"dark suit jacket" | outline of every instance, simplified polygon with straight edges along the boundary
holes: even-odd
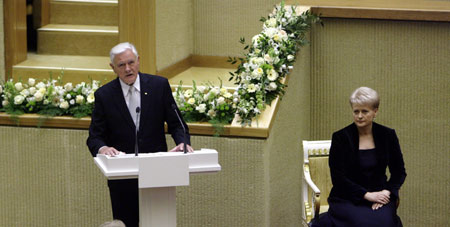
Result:
[[[406,177],[403,158],[397,136],[394,130],[373,122],[372,131],[376,150],[377,164],[372,184],[373,188],[366,188],[360,185],[364,180],[360,170],[359,161],[359,137],[357,127],[354,123],[334,133],[333,134],[329,157],[329,163],[333,187],[330,193],[330,201],[334,198],[338,198],[352,201],[354,203],[358,203],[362,201],[365,193],[372,191],[380,191],[387,188],[391,193],[391,200],[398,198],[398,192]],[[387,166],[391,176],[387,181],[386,172]]]
[[[183,129],[172,107],[175,103],[170,86],[167,79],[158,76],[139,73],[140,82],[141,108],[138,138],[138,148],[140,153],[146,153],[163,151],[167,151],[167,147],[164,128],[164,122],[167,122],[168,127],[168,131],[172,136],[176,144],[183,143]],[[95,107],[93,111],[87,144],[94,158],[101,146],[110,146],[127,153],[134,153],[135,137],[135,126],[125,101],[118,77],[116,79],[99,88],[95,93]],[[187,124],[183,122],[187,135],[187,144],[190,144]]]

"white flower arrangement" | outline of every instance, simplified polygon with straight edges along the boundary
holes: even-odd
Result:
[[[0,90],[1,110],[14,115],[26,113],[37,113],[50,116],[71,115],[75,117],[81,117],[90,115],[92,113],[93,105],[95,100],[94,95],[95,90],[99,88],[99,81],[93,81],[90,83],[81,83],[73,87],[72,83],[67,83],[63,86],[59,85],[57,80],[40,81],[36,85],[36,79],[30,77],[27,82],[27,83],[18,82],[14,83],[13,79],[8,81],[3,85],[0,85]]]
[[[265,109],[266,105],[270,105],[273,100],[284,94],[286,85],[282,84],[282,79],[292,70],[297,52],[301,46],[306,44],[305,36],[312,24],[321,21],[318,17],[307,11],[300,15],[295,11],[296,7],[284,7],[284,1],[281,4],[276,6],[274,12],[266,18],[262,18],[263,26],[263,30],[252,38],[251,43],[244,48],[249,51],[244,58],[229,58],[229,62],[233,64],[239,61],[241,62],[237,69],[232,75],[231,79],[234,79],[238,86],[239,102],[237,108],[237,114],[239,115],[242,125],[250,125],[253,119],[258,116]],[[241,37],[241,43],[245,44],[245,39]]]
[[[235,100],[237,93],[235,94],[231,93],[228,89],[222,87],[222,83],[218,88],[210,83],[203,86],[197,86],[194,80],[192,88],[184,89],[182,87],[182,81],[173,93],[174,98],[184,118],[188,122],[198,122],[207,121],[217,126],[230,123],[233,118],[236,111],[236,106],[237,100]]]

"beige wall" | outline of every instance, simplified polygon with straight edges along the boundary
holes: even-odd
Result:
[[[156,62],[157,70],[161,70],[177,62],[186,58],[193,53],[194,46],[193,35],[194,26],[193,23],[193,0],[173,0],[169,1],[161,0],[156,0]]]
[[[449,223],[448,211],[450,207],[449,197],[450,179],[449,167],[450,163],[450,66],[449,62],[450,56],[450,27],[448,23],[375,20],[325,19],[323,27],[317,26],[312,33],[311,110],[311,139],[331,139],[331,133],[353,122],[348,101],[349,94],[359,86],[369,86],[378,91],[381,97],[381,103],[376,122],[383,124],[396,129],[402,149],[408,176],[401,190],[401,201],[399,212],[405,226],[445,226]]]
[[[0,81],[4,81],[5,79],[5,57],[4,52],[5,54],[4,39],[4,32],[3,5],[3,1],[0,1]]]
[[[262,28],[262,23],[258,20],[262,17],[266,17],[272,10],[274,5],[280,2],[276,0],[248,0],[244,1],[238,0],[223,1],[195,0],[194,3],[194,54],[199,55],[226,56],[241,56],[243,53],[243,45],[240,45],[239,40],[242,36],[246,38],[248,44],[253,36],[261,32]]]

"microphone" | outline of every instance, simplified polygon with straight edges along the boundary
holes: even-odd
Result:
[[[139,123],[140,107],[138,107],[140,106],[136,107],[136,127],[135,144],[135,156],[138,156],[138,139]]]
[[[176,104],[172,104],[172,108],[176,114],[181,125],[183,129],[184,137],[184,152],[186,155],[187,151],[187,143],[186,134],[186,130],[184,126],[183,122],[180,117],[178,113]]]

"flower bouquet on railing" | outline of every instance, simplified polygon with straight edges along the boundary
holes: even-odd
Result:
[[[183,88],[181,80],[180,83],[173,93],[174,98],[183,116],[183,119],[187,122],[210,122],[216,130],[216,135],[221,133],[223,130],[223,126],[231,123],[235,115],[237,103],[239,102],[239,95],[234,91],[230,91],[222,86],[222,80],[219,87],[215,86],[210,83],[200,86],[195,85],[197,84],[193,80],[193,87]]]
[[[4,85],[0,85],[0,94],[1,108],[0,110],[12,115],[18,115],[26,113],[35,113],[47,116],[55,116],[70,115],[78,118],[91,115],[95,99],[94,93],[100,85],[98,81],[92,80],[90,84],[83,82],[74,86],[71,82],[64,85],[58,80],[49,80],[38,82],[31,77],[26,83],[18,82],[15,83],[11,80],[7,81]]]
[[[245,46],[244,50],[249,50],[244,58],[230,57],[228,61],[234,64],[240,61],[236,71],[231,74],[230,80],[234,79],[238,87],[238,92],[240,99],[237,110],[242,125],[250,125],[253,119],[260,115],[267,105],[270,105],[274,99],[284,94],[286,85],[282,83],[282,78],[283,80],[293,67],[297,52],[301,46],[307,44],[306,35],[312,24],[320,21],[318,16],[312,14],[308,11],[298,14],[295,7],[285,7],[284,2],[276,6],[274,12],[265,18],[260,19],[264,23],[262,32],[252,38],[252,43]],[[245,39],[241,38],[240,42],[245,45]]]

